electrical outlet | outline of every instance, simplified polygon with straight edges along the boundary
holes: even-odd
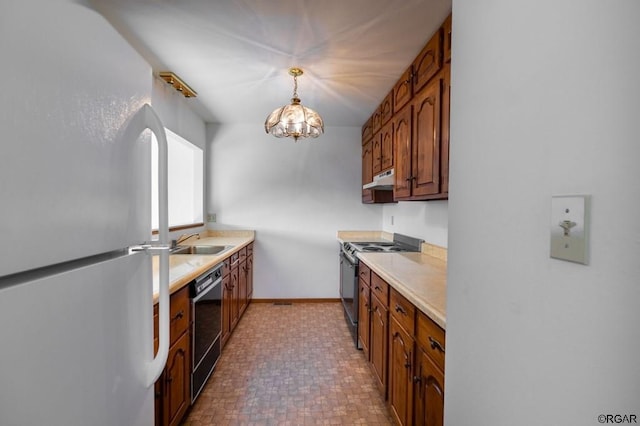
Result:
[[[210,222],[216,222],[216,214],[208,214],[207,217],[207,221]]]
[[[575,195],[573,196],[553,196],[551,202],[551,217],[550,230],[551,234],[550,245],[550,257],[584,264],[588,264],[588,251],[590,195]]]

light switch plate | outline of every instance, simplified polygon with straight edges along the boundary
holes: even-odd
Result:
[[[551,233],[550,246],[550,257],[563,260],[584,264],[588,264],[590,195],[570,195],[568,196],[552,196],[551,205],[551,218],[550,229]]]

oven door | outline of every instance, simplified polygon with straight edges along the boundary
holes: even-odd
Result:
[[[345,319],[357,345],[358,340],[357,335],[358,305],[358,265],[351,260],[342,250],[340,253],[340,296],[344,309]]]
[[[222,281],[219,277],[207,290],[192,299],[192,370],[191,397],[193,403],[213,371],[221,352],[222,292]]]

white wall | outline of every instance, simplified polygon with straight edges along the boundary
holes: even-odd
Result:
[[[165,127],[197,146],[203,149],[205,161],[204,185],[205,199],[204,205],[206,211],[207,185],[207,171],[206,158],[207,154],[206,131],[206,125],[203,119],[196,113],[192,110],[190,102],[194,100],[186,98],[163,80],[154,75],[153,79],[152,94],[152,105],[161,119]],[[171,239],[176,239],[182,234],[194,232],[202,232],[207,226],[203,226],[187,230],[176,231],[169,234]],[[203,212],[203,216],[206,221],[206,213]]]
[[[163,122],[165,127],[203,149],[206,149],[206,126],[204,120],[197,114],[193,110],[190,104],[195,100],[186,98],[163,80],[154,75],[152,91],[152,104]]]
[[[449,201],[449,238],[445,423],[453,426],[476,425],[597,425],[599,414],[635,414],[640,417],[640,361],[640,170],[636,164],[640,154],[640,3],[634,0],[619,0],[615,2],[552,0],[530,2],[454,0],[451,119],[451,195]],[[549,259],[550,198],[552,194],[592,193],[591,249],[590,266]]]
[[[338,230],[379,230],[382,226],[381,206],[361,204],[361,156],[360,129],[356,127],[331,127],[325,129],[325,134],[316,140],[301,140],[296,143],[290,139],[277,139],[265,133],[262,125],[212,125],[208,126],[209,150],[208,154],[209,174],[209,212],[217,214],[217,222],[208,225],[215,229],[256,229],[254,291],[254,298],[339,298],[338,244],[335,236]]]
[[[447,247],[448,243],[448,201],[443,200],[439,201],[407,201],[384,205],[383,212],[382,226],[384,231],[392,233],[398,233],[424,239],[426,242],[443,247]]]

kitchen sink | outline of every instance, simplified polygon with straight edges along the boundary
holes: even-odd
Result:
[[[171,250],[171,254],[192,254],[208,255],[219,254],[233,247],[232,246],[226,245],[192,245],[187,246],[178,246]]]

